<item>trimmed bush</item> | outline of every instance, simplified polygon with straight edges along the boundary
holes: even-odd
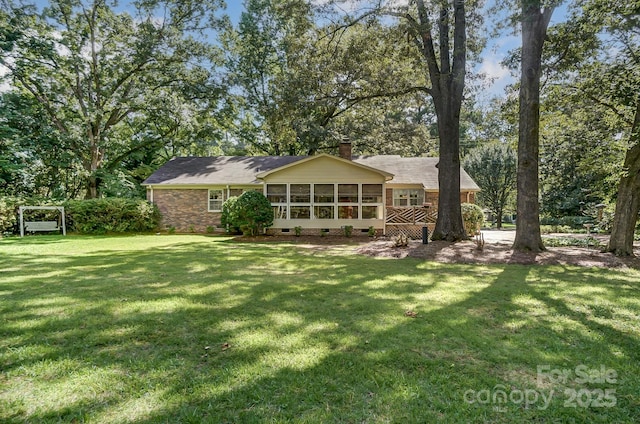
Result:
[[[17,203],[17,199],[4,197],[0,197],[0,235],[5,232],[11,231],[15,227],[17,220],[16,215]]]
[[[252,236],[260,234],[263,229],[270,227],[273,223],[273,213],[271,204],[267,198],[261,193],[254,191],[249,191],[242,193],[238,198],[229,198],[223,205],[221,221],[229,233],[239,229],[243,234]]]
[[[484,215],[482,209],[478,205],[469,203],[462,203],[461,208],[462,214],[465,230],[468,236],[472,236],[476,234],[480,229],[484,221]]]
[[[223,203],[221,215],[221,225],[228,233],[233,234],[240,234],[240,228],[237,224],[239,219],[238,214],[237,203],[238,197],[230,197]]]
[[[67,222],[70,228],[80,233],[93,234],[139,232],[152,231],[158,227],[160,220],[160,213],[156,206],[144,200],[139,200],[120,198],[106,198],[102,199],[73,200],[66,202]]]

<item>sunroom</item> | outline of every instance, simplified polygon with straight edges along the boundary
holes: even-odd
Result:
[[[372,228],[383,232],[386,197],[384,184],[394,176],[392,174],[347,160],[329,155],[318,155],[283,167],[259,174],[258,178],[264,182],[264,193],[271,203],[274,213],[274,223],[269,232],[276,233],[288,233],[298,227],[308,233],[314,232],[335,233],[341,231],[346,227],[351,227],[355,231],[365,232]]]

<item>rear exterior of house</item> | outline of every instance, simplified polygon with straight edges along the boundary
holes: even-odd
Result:
[[[264,194],[271,202],[274,213],[274,224],[267,231],[271,234],[293,234],[297,226],[305,234],[343,234],[345,226],[352,227],[354,235],[367,234],[373,229],[378,234],[396,235],[401,232],[419,239],[422,226],[433,227],[437,213],[438,186],[437,177],[437,158],[403,158],[399,156],[368,156],[351,158],[349,149],[341,146],[342,158],[325,154],[303,157],[284,156],[242,157],[189,157],[175,158],[161,167],[143,183],[147,188],[147,199],[158,206],[162,214],[164,228],[174,228],[180,232],[210,232],[215,229],[221,232],[221,209],[225,200],[249,190],[255,190]],[[472,203],[479,188],[465,172],[461,169],[461,201]]]

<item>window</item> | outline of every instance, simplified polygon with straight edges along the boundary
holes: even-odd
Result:
[[[393,189],[393,206],[421,206],[424,202],[424,190],[420,189]]]
[[[358,219],[358,206],[338,206],[338,218],[341,219]]]
[[[358,184],[338,184],[338,203],[358,203]]]
[[[310,184],[290,184],[290,203],[310,203],[311,199],[310,190]]]
[[[208,211],[221,211],[224,200],[224,189],[210,189],[208,192]]]
[[[334,219],[334,206],[330,206],[326,205],[328,206],[314,206],[314,218],[317,219]]]
[[[373,206],[363,205],[362,208],[362,219],[382,219],[382,207],[380,206]]]
[[[362,203],[382,203],[382,196],[383,190],[381,184],[362,184]]]
[[[310,219],[310,206],[291,206],[290,211],[290,218],[293,219]]]
[[[287,206],[283,205],[272,205],[272,207],[274,215],[274,219],[287,219]]]
[[[334,184],[314,184],[314,203],[334,203]]]
[[[287,188],[286,184],[267,184],[267,196],[268,200],[272,203],[287,203]]]

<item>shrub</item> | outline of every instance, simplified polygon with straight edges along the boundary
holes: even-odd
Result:
[[[572,228],[568,226],[556,225],[540,225],[540,230],[542,234],[557,233],[573,233],[577,231],[572,230]],[[582,228],[582,231],[584,231],[584,228]]]
[[[562,226],[569,227],[572,229],[584,229],[583,225],[587,223],[592,223],[594,220],[594,218],[587,216],[564,216],[562,217],[543,217],[539,220],[541,225],[558,226]]]
[[[480,228],[484,221],[484,215],[482,209],[478,205],[469,203],[463,203],[461,206],[462,214],[465,230],[468,236],[475,235]]]
[[[103,199],[71,200],[64,203],[67,214],[67,222],[70,228],[81,233],[90,234],[102,234],[110,232],[122,233],[127,232],[144,232],[153,230],[158,227],[160,220],[160,213],[156,206],[144,200],[117,198],[105,198]]]
[[[343,231],[345,236],[347,237],[351,237],[352,235],[353,230],[353,226],[349,225],[347,225],[343,227]]]
[[[605,246],[597,239],[593,237],[578,238],[572,237],[544,237],[543,241],[546,247],[584,247],[601,248]]]
[[[215,232],[215,227],[213,226],[207,226],[206,229],[207,234],[211,234]]]
[[[240,233],[240,228],[237,224],[239,220],[238,214],[237,203],[238,197],[230,197],[223,203],[221,215],[221,224],[225,229],[228,233],[235,234]]]
[[[256,235],[273,224],[273,213],[271,204],[267,198],[262,194],[255,191],[248,191],[243,193],[238,198],[230,198],[223,204],[222,215],[222,222],[229,231],[232,229],[239,229],[244,235]]]
[[[17,199],[4,197],[0,197],[0,234],[12,230],[15,226],[17,222],[16,214],[17,204]]]
[[[371,225],[368,229],[367,233],[369,237],[375,237],[377,232],[375,228],[372,226]]]
[[[298,237],[300,237],[302,232],[302,228],[301,226],[298,226],[294,227],[295,236]]]

